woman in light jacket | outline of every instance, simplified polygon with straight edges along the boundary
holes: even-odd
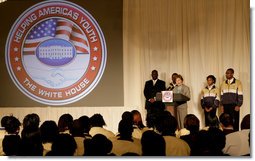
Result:
[[[178,123],[179,130],[180,129],[184,128],[184,119],[187,114],[187,102],[189,99],[190,101],[190,91],[189,87],[184,84],[183,83],[183,77],[181,75],[177,75],[176,78],[176,85],[173,90],[174,95],[176,93],[182,94],[187,97],[187,101],[179,101],[175,101],[176,114],[176,118]]]

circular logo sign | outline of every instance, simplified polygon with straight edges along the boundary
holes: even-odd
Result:
[[[100,80],[103,74],[105,68],[107,55],[105,39],[101,30],[95,19],[83,8],[73,3],[65,1],[45,1],[37,4],[29,8],[16,20],[9,34],[6,46],[6,62],[8,71],[15,85],[26,95],[32,99],[41,103],[49,105],[62,105],[72,103],[77,101],[89,94],[96,86]]]

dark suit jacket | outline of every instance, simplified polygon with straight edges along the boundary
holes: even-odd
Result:
[[[166,90],[165,83],[166,82],[158,79],[155,85],[153,87],[153,81],[151,80],[146,81],[144,89],[144,95],[146,99],[146,101],[145,108],[148,109],[151,104],[148,100],[151,98],[154,98],[155,97],[157,92],[160,92]]]

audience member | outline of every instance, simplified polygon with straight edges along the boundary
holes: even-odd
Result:
[[[122,116],[122,120],[126,120],[131,122],[133,125],[133,114],[131,112],[127,111],[126,111],[122,114],[121,118]]]
[[[183,140],[187,142],[189,146],[191,151],[190,150],[190,155],[193,155],[193,151],[197,149],[196,145],[197,145],[198,140],[198,136],[199,132],[200,122],[198,118],[193,114],[190,114],[186,115],[186,116],[184,120],[184,124],[185,130],[186,128],[189,132],[189,134],[188,135],[184,135],[180,137]]]
[[[21,147],[19,153],[19,155],[24,156],[42,156],[43,154],[43,149],[40,131],[39,126],[40,119],[38,115],[34,113],[33,113],[25,116],[25,117],[23,120],[23,129],[21,133]]]
[[[1,129],[5,129],[7,119],[11,116],[4,116],[1,120]]]
[[[234,132],[233,124],[233,120],[230,115],[226,113],[222,113],[219,118],[221,127],[222,128],[225,135],[229,134],[233,132]]]
[[[83,143],[85,138],[84,133],[84,129],[81,124],[80,121],[81,120],[76,119],[75,121],[74,119],[73,125],[73,129],[72,127],[71,133],[74,138],[77,145],[77,148],[74,154],[76,156],[82,156],[84,153],[84,143]]]
[[[0,135],[0,154],[1,156],[5,155],[2,148],[2,142],[6,134],[5,128],[6,124],[6,120],[10,117],[8,116],[4,116],[4,118],[3,116],[1,120]]]
[[[223,131],[218,128],[212,127],[211,127],[207,130],[201,130],[198,135],[198,141],[196,147],[197,148],[192,151],[193,156],[222,156],[225,154],[221,151],[224,147],[226,142],[226,138],[224,133],[223,132]]]
[[[141,151],[141,147],[140,140],[133,138],[132,139],[133,126],[132,122],[129,121],[131,120],[121,120],[119,123],[118,131],[119,133],[119,137],[117,138],[112,138],[111,140],[113,145],[112,152],[118,156],[120,156],[126,153],[131,152],[136,153],[140,155],[142,154]]]
[[[233,156],[240,156],[250,154],[249,138],[250,128],[250,114],[247,114],[243,119],[241,123],[241,131],[237,131],[226,135],[226,144],[223,150],[224,153]]]
[[[217,128],[221,129],[219,120],[217,116],[214,116],[212,119],[210,115],[208,115],[208,121],[209,119],[208,126],[204,127],[203,130],[208,130],[211,126],[213,128]]]
[[[167,111],[164,111],[161,116],[157,126],[156,127],[156,128],[160,134],[161,133],[164,138],[166,145],[166,155],[169,156],[189,156],[190,154],[190,148],[188,144],[184,141],[183,140],[178,138],[175,136],[175,132],[177,128],[177,121],[175,117],[171,115],[171,113]]]
[[[97,134],[93,136],[92,139],[89,139],[84,141],[84,145],[86,150],[84,153],[85,156],[112,156],[116,154],[111,153],[112,149],[112,143],[105,135],[99,134]]]
[[[3,151],[4,155],[10,156],[14,156],[18,155],[18,153],[20,146],[20,142],[21,140],[19,134],[18,136],[19,132],[21,123],[20,122],[16,117],[12,116],[7,116],[9,117],[5,117],[4,126],[5,126],[6,134],[4,137],[3,141],[1,146],[3,146]]]
[[[166,154],[166,144],[164,139],[163,136],[162,136],[151,130],[148,130],[143,133],[141,141],[142,149],[142,155],[145,156],[165,156]]]
[[[150,129],[148,128],[144,125],[142,119],[141,114],[138,110],[134,110],[132,111],[131,112],[133,116],[133,127],[134,129],[132,135],[134,138],[141,139],[142,135],[142,133]]]
[[[76,143],[73,137],[69,134],[64,134],[62,133],[57,136],[55,141],[52,144],[52,150],[45,155],[49,156],[73,156],[77,147]]]
[[[89,117],[85,115],[84,115],[80,117],[79,120],[81,125],[83,129],[83,132],[85,139],[91,139],[92,137],[89,133],[91,126],[90,128],[90,124]]]
[[[146,128],[145,127],[145,126],[142,121],[141,113],[137,110],[132,110],[131,112],[133,116],[133,120],[134,124],[135,125],[140,129]]]
[[[148,129],[149,128],[153,128],[154,130],[157,123],[157,120],[160,116],[162,112],[163,112],[165,108],[165,104],[160,101],[158,101],[154,102],[151,106],[151,110],[150,111],[152,112],[148,113],[147,114],[146,121]]]
[[[72,129],[73,123],[73,118],[71,114],[65,114],[61,115],[58,121],[58,123],[59,133],[62,134],[62,133],[65,134],[70,134],[70,130]]]
[[[43,148],[43,153],[44,157],[49,151],[51,151],[52,144],[55,140],[58,135],[59,131],[58,132],[58,127],[55,121],[50,120],[48,121],[44,121],[42,125],[40,126],[40,130],[42,142]]]
[[[20,122],[17,118],[13,116],[9,116],[7,120],[6,121],[5,129],[7,133],[7,134],[12,135],[18,135],[20,130],[21,123]]]
[[[71,114],[63,114],[59,120],[59,126],[53,121],[45,121],[39,129],[40,117],[34,113],[26,115],[23,120],[23,127],[20,138],[19,133],[21,124],[17,118],[13,116],[7,116],[1,119],[1,123],[5,132],[3,140],[1,145],[2,149],[1,155],[12,156],[41,156],[46,154],[48,156],[79,156],[83,155],[90,156],[137,156],[141,155],[146,156],[189,156],[222,156],[226,155],[235,156],[250,156],[250,114],[245,115],[241,123],[241,131],[233,132],[233,121],[230,115],[226,113],[220,115],[220,123],[222,130],[219,126],[219,121],[217,116],[212,118],[208,117],[209,121],[208,126],[199,132],[200,123],[199,119],[193,114],[187,114],[184,120],[184,128],[188,133],[177,138],[176,134],[181,135],[177,130],[177,119],[168,111],[159,110],[155,110],[153,115],[147,119],[154,130],[149,130],[142,122],[140,111],[134,110],[131,112],[125,111],[122,115],[122,119],[119,123],[118,130],[119,134],[116,136],[110,131],[103,128],[105,122],[102,115],[96,113],[90,118],[84,115],[73,121]],[[140,130],[141,140],[134,137],[134,130]],[[163,107],[163,102],[153,102],[154,107]],[[60,126],[64,133],[59,133]],[[88,133],[92,134],[92,138]]]
[[[95,114],[90,118],[91,128],[89,132],[89,133],[92,137],[97,134],[101,134],[106,136],[108,138],[115,137],[114,133],[102,127],[106,125],[105,121],[104,120],[102,115],[100,114]]]

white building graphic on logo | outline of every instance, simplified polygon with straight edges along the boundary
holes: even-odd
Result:
[[[57,59],[69,58],[73,58],[73,49],[72,47],[56,46],[51,46],[49,47],[39,47],[39,58]]]

